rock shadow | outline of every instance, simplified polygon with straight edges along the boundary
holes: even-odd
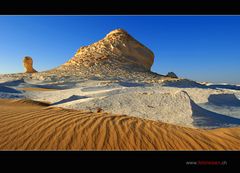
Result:
[[[25,83],[24,79],[19,79],[21,80],[15,80],[6,82],[0,83],[0,86],[18,86],[24,83]]]
[[[213,112],[207,110],[199,106],[191,100],[191,104],[193,115],[192,113],[193,119],[193,125],[197,127],[209,129],[214,128],[221,128],[226,127],[239,126],[240,124],[240,119],[228,116]]]
[[[215,85],[209,85],[208,87],[212,89],[227,89],[236,90],[240,90],[240,86],[235,85],[231,85],[227,84],[229,85],[217,84]]]
[[[69,83],[55,84],[48,84],[36,85],[34,86],[38,88],[51,89],[55,89],[59,90],[70,89],[76,87],[76,83],[74,82],[67,82]]]
[[[55,105],[61,104],[73,101],[83,99],[88,98],[90,97],[83,96],[73,95],[68,98],[62,100],[55,103],[51,104],[52,106]]]
[[[211,94],[210,96],[209,94],[208,100],[209,104],[212,104],[218,106],[229,106],[240,107],[240,100],[233,94]]]
[[[22,92],[15,89],[3,86],[0,86],[0,92],[7,93],[22,93]]]
[[[128,87],[143,87],[147,85],[143,83],[126,82],[119,82],[117,83],[121,86]]]

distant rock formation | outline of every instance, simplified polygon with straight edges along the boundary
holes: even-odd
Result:
[[[178,78],[176,74],[173,72],[168,72],[168,75],[167,73],[166,77],[177,78]]]
[[[116,29],[108,34],[101,40],[91,45],[82,47],[78,50],[74,57],[64,64],[64,67],[71,66],[81,66],[90,67],[95,65],[99,65],[101,63],[107,63],[111,65],[116,65],[111,67],[115,68],[115,67],[132,69],[136,68],[140,69],[144,71],[150,71],[152,65],[154,60],[154,56],[153,52],[143,45],[136,40],[125,31],[122,29]]]
[[[25,69],[25,73],[36,73],[37,72],[33,67],[33,61],[31,57],[28,56],[24,57],[23,62],[23,64]]]
[[[152,51],[148,48],[139,42],[130,35],[123,29],[116,29],[107,34],[104,38],[90,45],[86,46],[80,47],[72,58],[71,58],[65,63],[55,68],[37,73],[33,73],[37,71],[32,67],[32,58],[28,57],[24,58],[24,66],[27,72],[20,75],[16,74],[12,75],[14,78],[21,79],[22,76],[26,76],[24,77],[39,80],[50,81],[65,80],[74,81],[78,79],[87,79],[122,80],[126,80],[138,82],[147,82],[149,83],[162,82],[164,77],[166,76],[150,71],[154,61],[154,55]],[[168,78],[167,80],[172,80]]]

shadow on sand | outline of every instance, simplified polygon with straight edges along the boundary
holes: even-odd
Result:
[[[240,100],[233,94],[211,94],[208,98],[208,102],[211,104],[218,106],[229,106],[240,107]]]
[[[7,93],[22,93],[22,92],[8,87],[2,86],[0,86],[0,92]]]
[[[52,104],[50,105],[55,105],[69,102],[82,99],[87,98],[88,98],[90,97],[82,96],[73,95],[68,98],[62,100],[58,102]]]
[[[24,79],[22,79],[18,80],[11,81],[0,83],[0,86],[14,86],[12,87],[16,86],[20,86],[18,85],[25,83]]]
[[[225,85],[221,84],[213,85],[205,85],[198,83],[197,82],[186,79],[181,79],[183,80],[175,81],[169,81],[164,83],[163,86],[173,87],[184,88],[194,88],[211,89],[225,89],[236,90],[240,90],[240,86],[234,85]]]
[[[209,111],[199,106],[191,100],[191,105],[193,113],[193,120],[194,120],[193,124],[198,127],[205,128],[219,128],[226,127],[239,126],[240,124],[240,119],[224,115]]]
[[[117,83],[121,86],[128,87],[143,87],[147,85],[143,83],[139,83],[127,82],[119,82]]]
[[[47,84],[39,84],[41,85],[36,84],[32,84],[27,82],[23,79],[19,79],[21,80],[16,80],[0,83],[0,86],[4,86],[19,87],[19,86],[24,87],[38,88],[51,89],[55,89],[59,90],[68,89],[72,88],[76,86],[76,83],[74,82],[59,83]]]
[[[69,83],[66,83],[62,84],[64,83],[58,84],[47,84],[35,85],[35,87],[40,88],[48,89],[52,89],[61,90],[74,88],[76,85],[76,83],[72,82],[67,82]]]
[[[219,84],[215,85],[209,85],[208,87],[212,89],[225,89],[236,90],[240,90],[240,86],[232,85],[228,85]]]

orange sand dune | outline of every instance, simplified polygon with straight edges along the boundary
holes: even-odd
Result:
[[[0,103],[0,150],[240,150],[240,128],[230,128],[210,130],[205,130],[186,128],[138,118],[127,116],[121,116],[104,113],[95,113],[80,111],[70,110],[59,108],[50,108],[46,103],[42,103],[26,100],[10,100],[2,99]]]

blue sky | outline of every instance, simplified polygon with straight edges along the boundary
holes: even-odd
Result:
[[[178,76],[200,81],[223,82],[236,83],[240,84],[240,16],[0,16],[0,73],[10,73],[23,72],[22,62],[22,58],[27,55],[33,57],[34,61],[34,67],[39,71],[50,69],[60,65],[64,63],[73,56],[79,47],[88,45],[101,39],[110,31],[118,28],[122,28],[139,41],[151,49],[155,55],[155,61],[152,70],[161,74],[165,74],[170,71],[175,72]]]

